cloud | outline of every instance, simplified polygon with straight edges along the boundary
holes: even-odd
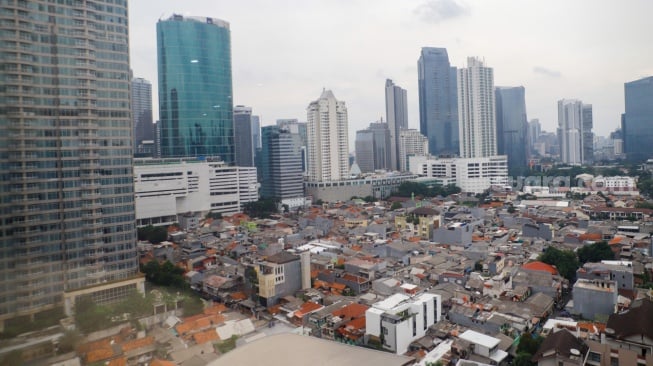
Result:
[[[416,8],[414,12],[421,20],[427,23],[437,24],[447,20],[467,15],[470,13],[470,7],[461,0],[427,0]]]
[[[562,76],[562,74],[558,71],[539,66],[536,66],[533,68],[533,72],[539,74],[553,78],[558,78]]]

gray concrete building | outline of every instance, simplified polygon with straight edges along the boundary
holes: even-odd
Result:
[[[606,317],[601,320],[606,321],[608,316],[614,313],[616,309],[618,296],[618,289],[616,281],[606,280],[596,280],[578,279],[574,285],[572,293],[573,301],[573,312],[585,319],[592,320],[600,320],[596,317]]]

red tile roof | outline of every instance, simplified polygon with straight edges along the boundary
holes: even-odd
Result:
[[[344,307],[332,312],[332,315],[340,317],[340,318],[349,319],[364,317],[366,310],[369,309],[369,306],[363,304],[353,303]]]
[[[540,261],[535,261],[524,264],[522,267],[524,269],[534,271],[548,272],[554,275],[558,274],[558,272],[556,268],[551,265],[545,263]]]

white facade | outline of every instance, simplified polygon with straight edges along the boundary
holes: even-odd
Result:
[[[400,354],[406,353],[411,342],[424,336],[430,326],[440,321],[442,304],[440,295],[428,293],[424,293],[412,297],[402,294],[395,294],[382,301],[375,303],[366,312],[366,334],[381,338],[384,349]]]
[[[424,156],[411,156],[409,165],[412,173],[417,174],[423,177],[440,179],[444,185],[454,182],[464,192],[481,193],[492,186],[504,186],[508,184],[508,171],[507,156],[503,155],[478,158],[436,158]]]
[[[199,161],[186,161],[174,159],[153,160],[149,159],[135,159],[134,173],[136,218],[138,226],[149,225],[162,225],[177,222],[177,215],[187,213],[200,213],[215,212],[228,214],[240,212],[244,203],[258,200],[258,188],[256,168],[252,167],[244,167],[228,166],[221,162]]]
[[[313,181],[330,181],[346,179],[349,172],[348,155],[348,117],[345,102],[336,100],[334,94],[329,90],[324,90],[319,99],[310,103],[307,109],[308,169],[309,179]]]
[[[488,157],[497,155],[496,119],[495,108],[495,96],[493,74],[493,69],[485,66],[484,61],[470,56],[467,60],[468,67],[458,69],[458,108],[459,122],[460,156],[466,158]]]
[[[400,131],[399,162],[401,171],[409,171],[408,162],[408,157],[413,155],[422,156],[428,154],[428,138],[415,129],[405,129]]]
[[[590,156],[584,156],[593,150],[593,146],[585,146],[585,144],[591,144],[593,140],[584,138],[587,135],[591,135],[591,130],[592,120],[591,116],[592,106],[589,104],[583,104],[580,100],[569,99],[558,100],[558,135],[560,146],[560,158],[563,163],[579,165],[591,161]]]

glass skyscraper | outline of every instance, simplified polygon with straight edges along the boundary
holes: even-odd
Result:
[[[234,148],[231,55],[229,23],[218,19],[174,15],[168,19],[157,22],[159,98],[161,131],[161,157],[181,157],[218,156],[227,163],[235,162]]]
[[[127,0],[65,1],[34,0],[30,1],[4,1],[0,13],[0,57],[3,61],[0,70],[0,298],[0,321],[25,321],[24,316],[62,307],[70,314],[77,295],[90,294],[97,302],[109,302],[143,285],[143,279],[138,277],[132,163],[132,122],[130,116],[129,36]]]
[[[624,150],[629,161],[636,162],[641,162],[653,158],[653,114],[653,76],[625,83],[624,87],[625,93],[625,112],[622,118],[622,130],[624,141]]]
[[[446,48],[423,47],[418,62],[418,81],[420,124],[420,132],[428,138],[429,146],[429,153],[435,155],[457,155],[459,151],[459,136],[457,90],[457,71],[455,67],[451,67]]]
[[[266,198],[275,198],[284,201],[295,198],[304,198],[301,142],[299,134],[293,133],[287,128],[276,126],[267,126],[262,128],[262,148],[257,157],[258,162],[257,167],[260,183],[261,181],[261,197]]]
[[[526,173],[527,163],[527,158],[530,152],[529,145],[529,126],[527,118],[525,100],[525,89],[522,85],[518,87],[498,87],[495,89],[496,101],[496,119],[497,149],[499,155],[507,155],[509,171],[510,175],[518,175]]]

